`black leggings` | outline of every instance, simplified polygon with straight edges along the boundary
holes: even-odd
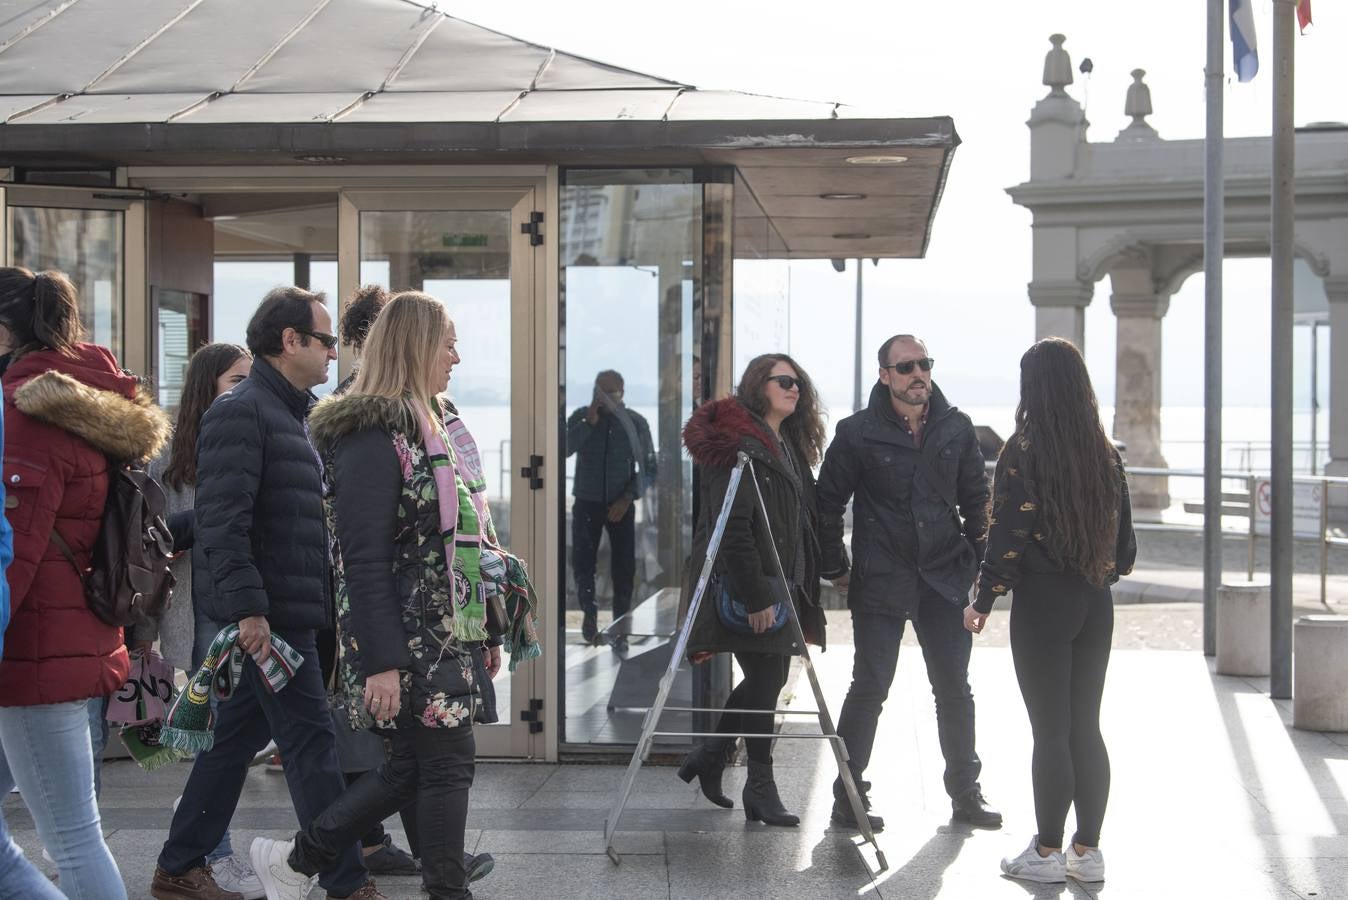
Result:
[[[737,653],[733,654],[744,676],[731,692],[726,703],[726,709],[755,709],[772,710],[776,708],[780,693],[786,682],[791,660],[789,656],[771,653]],[[772,713],[746,714],[723,712],[715,730],[722,733],[733,732],[773,734],[775,717]],[[747,738],[745,742],[749,759],[763,763],[771,763],[772,737],[760,738]]]
[[[1076,805],[1077,829],[1072,841],[1090,847],[1098,846],[1110,785],[1110,763],[1099,725],[1099,714],[1111,646],[1114,612],[1109,589],[1093,587],[1078,575],[1038,576],[1029,576],[1014,590],[1010,627],[1010,640],[1016,674],[1030,720],[1034,739],[1032,775],[1039,844],[1049,847],[1062,847],[1065,821],[1069,806]]]

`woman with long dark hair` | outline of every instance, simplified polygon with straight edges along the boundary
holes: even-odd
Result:
[[[113,465],[145,461],[160,451],[170,429],[167,418],[133,376],[125,374],[109,349],[85,342],[76,288],[62,272],[0,267],[0,354],[7,433],[4,449],[5,514],[13,530],[14,560],[7,573],[13,607],[0,668],[0,797],[17,784],[41,839],[59,869],[61,891],[70,897],[126,898],[122,878],[104,840],[96,798],[88,701],[119,690],[131,671],[122,628],[104,623],[89,609],[81,575],[91,565]],[[49,897],[49,887],[9,840],[0,845],[0,884],[22,896]]]
[[[1104,862],[1098,845],[1110,784],[1109,758],[1098,723],[1113,630],[1112,583],[1132,569],[1136,551],[1127,483],[1120,456],[1101,425],[1096,399],[1082,355],[1071,342],[1051,337],[1034,344],[1021,359],[1021,399],[1016,414],[1016,430],[1003,449],[996,468],[991,526],[974,602],[964,612],[968,630],[980,633],[997,598],[1014,592],[1009,635],[1016,674],[1031,723],[1034,741],[1032,775],[1038,832],[1020,855],[1002,860],[1002,871],[1014,878],[1046,883],[1104,880]],[[1067,809],[1076,806],[1077,827],[1070,846],[1062,852]]]
[[[746,739],[749,775],[742,797],[747,820],[794,827],[800,819],[784,809],[775,784],[772,759],[773,710],[788,676],[791,656],[802,652],[787,621],[786,603],[794,604],[808,641],[823,646],[825,621],[819,605],[819,555],[813,467],[821,460],[825,434],[817,392],[805,371],[786,354],[764,354],[749,362],[734,396],[702,405],[685,426],[682,439],[700,473],[700,510],[685,587],[684,604],[704,564],[708,542],[726,497],[730,476],[742,451],[754,464],[753,482],[746,475],[737,490],[715,563],[715,575],[702,600],[690,635],[689,650],[695,661],[720,652],[732,652],[744,676],[727,699],[726,710],[765,710],[764,714],[723,712],[715,730],[721,734],[750,733],[765,735]],[[709,739],[690,754],[678,772],[687,783],[697,777],[704,796],[721,807],[734,806],[721,789],[722,772],[735,743],[734,736]],[[767,516],[760,510],[754,482],[762,496]],[[789,584],[783,586],[777,559]]]

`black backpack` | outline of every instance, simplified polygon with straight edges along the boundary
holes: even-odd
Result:
[[[167,502],[162,486],[142,468],[110,462],[108,489],[99,532],[93,548],[92,567],[86,571],[81,568],[67,542],[53,528],[51,541],[79,573],[89,608],[103,623],[124,627],[160,617],[169,607],[175,580],[169,567],[173,552],[173,539],[165,520]]]

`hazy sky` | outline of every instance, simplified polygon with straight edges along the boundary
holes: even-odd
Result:
[[[887,116],[951,115],[961,137],[926,259],[867,264],[864,344],[868,353],[893,331],[911,331],[926,336],[943,382],[957,403],[974,407],[1014,401],[1018,356],[1033,339],[1033,313],[1025,292],[1030,273],[1030,213],[1012,204],[1004,189],[1027,179],[1029,166],[1028,113],[1046,90],[1040,83],[1049,34],[1063,32],[1074,66],[1089,55],[1095,66],[1088,82],[1079,73],[1070,93],[1086,104],[1092,141],[1111,140],[1127,122],[1122,110],[1132,68],[1145,68],[1156,112],[1149,120],[1165,139],[1203,137],[1204,2],[1140,0],[1127,3],[972,0],[962,2],[736,3],[683,0],[674,6],[636,5],[616,0],[579,0],[569,3],[439,4],[439,9],[515,36],[621,66],[697,85],[819,100],[836,100]],[[850,407],[853,271],[838,276],[825,261],[792,264],[792,352],[819,380],[836,419]],[[1267,405],[1268,265],[1266,260],[1228,261],[1226,272],[1227,404]],[[1296,123],[1346,119],[1341,62],[1348,48],[1348,14],[1341,3],[1315,3],[1316,25],[1297,41]],[[1165,400],[1171,404],[1201,403],[1201,359],[1194,338],[1202,329],[1202,275],[1191,278],[1171,302],[1163,366]],[[1234,83],[1227,44],[1226,129],[1229,136],[1267,135],[1271,118],[1271,0],[1253,0],[1263,70],[1251,84]],[[1087,317],[1087,355],[1104,404],[1112,403],[1113,327],[1106,282],[1099,283]],[[975,374],[1005,376],[1005,386],[972,381]],[[1310,346],[1299,334],[1298,352]]]

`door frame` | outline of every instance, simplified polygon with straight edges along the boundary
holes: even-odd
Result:
[[[545,455],[546,423],[539,417],[539,384],[545,382],[545,363],[537,356],[547,329],[543,311],[543,246],[532,243],[531,235],[518,226],[529,222],[531,213],[545,211],[545,182],[532,180],[512,185],[467,184],[460,186],[386,187],[362,186],[341,190],[338,195],[338,282],[340,297],[350,296],[360,284],[359,213],[367,211],[448,211],[505,210],[511,213],[511,448],[510,452],[511,548],[526,561],[541,561],[548,541],[555,538],[544,517],[546,491],[532,488],[524,473],[531,455]],[[477,729],[477,750],[479,757],[524,758],[550,758],[549,745],[555,748],[555,724],[547,714],[546,660],[554,649],[546,645],[551,613],[545,600],[551,593],[540,583],[537,630],[545,651],[542,658],[521,663],[514,674],[504,671],[496,678],[511,678],[510,709],[500,709],[501,724]],[[339,375],[346,378],[352,366],[349,356],[339,355]],[[535,562],[530,567],[536,576],[546,571]]]
[[[131,371],[147,373],[151,370],[151,349],[153,345],[151,330],[147,262],[147,217],[144,191],[112,187],[71,187],[40,185],[0,184],[0,258],[5,266],[12,266],[8,211],[12,206],[122,211],[122,277],[121,306],[118,311],[121,345],[118,357],[120,364]]]

